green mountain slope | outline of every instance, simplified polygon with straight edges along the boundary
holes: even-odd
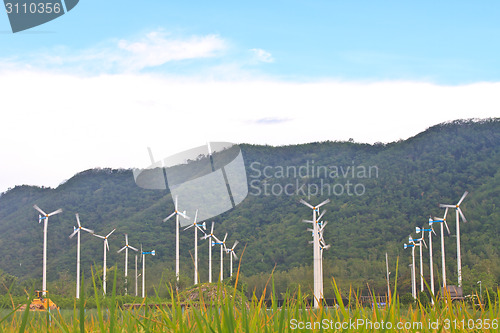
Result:
[[[227,231],[229,245],[239,239],[236,251],[239,255],[246,246],[241,265],[242,278],[250,289],[260,290],[275,265],[278,291],[301,284],[311,283],[312,247],[308,242],[312,237],[302,219],[311,219],[311,210],[298,203],[301,198],[315,204],[329,197],[332,202],[325,206],[325,219],[329,222],[324,235],[331,248],[324,252],[325,283],[333,276],[341,286],[353,285],[362,288],[367,285],[384,292],[385,252],[389,253],[393,272],[398,255],[400,260],[400,286],[408,289],[410,251],[403,251],[403,243],[414,229],[427,223],[429,215],[442,216],[438,203],[455,204],[465,190],[470,192],[462,208],[470,223],[461,225],[464,278],[464,285],[470,287],[482,278],[490,288],[500,282],[499,249],[496,238],[500,233],[500,120],[459,121],[435,126],[410,139],[393,143],[372,145],[349,142],[326,142],[280,147],[242,145],[249,184],[249,196],[235,208],[215,218],[215,234],[222,238]],[[142,189],[135,185],[131,170],[96,169],[79,173],[56,189],[20,186],[0,195],[0,270],[23,279],[41,279],[42,241],[42,226],[37,223],[38,214],[32,207],[34,203],[49,212],[61,207],[64,212],[51,218],[49,223],[48,246],[49,252],[48,281],[58,281],[64,276],[74,277],[76,269],[76,240],[67,238],[76,223],[74,214],[78,211],[83,225],[103,235],[117,228],[110,240],[109,266],[116,264],[122,271],[124,256],[116,253],[124,244],[123,233],[128,233],[131,246],[157,250],[157,257],[148,259],[148,279],[153,286],[163,273],[167,280],[173,276],[175,252],[175,229],[173,221],[161,222],[174,208],[169,192]],[[82,268],[87,272],[92,264],[102,265],[102,241],[85,233],[82,237]],[[184,286],[192,281],[193,230],[181,231],[181,270]],[[446,237],[447,273],[451,283],[456,281],[455,238],[451,235]],[[200,279],[207,281],[208,241],[199,241]],[[219,247],[213,247],[214,280],[219,271]],[[440,265],[439,238],[435,237],[434,247],[436,268]],[[454,234],[454,211],[448,217],[450,228]],[[226,255],[224,266],[228,270],[229,261]],[[325,293],[332,289],[325,284]],[[128,267],[134,267],[132,258]]]

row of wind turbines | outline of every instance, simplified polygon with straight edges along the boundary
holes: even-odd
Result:
[[[445,208],[444,216],[440,218],[430,216],[428,223],[429,227],[428,228],[422,227],[416,227],[416,233],[421,233],[421,238],[413,238],[410,234],[409,239],[409,244],[404,243],[404,249],[412,248],[411,278],[412,282],[412,294],[413,298],[417,298],[417,290],[415,272],[415,248],[419,246],[420,254],[420,292],[424,291],[423,252],[422,246],[428,247],[424,239],[425,235],[428,231],[429,247],[430,287],[432,295],[435,295],[433,258],[432,241],[432,234],[436,234],[432,226],[436,223],[440,223],[441,249],[442,283],[443,290],[447,288],[446,270],[445,263],[445,249],[444,228],[445,226],[450,235],[450,230],[446,221],[449,208],[455,209],[456,213],[456,228],[457,250],[457,260],[458,288],[462,287],[461,251],[460,238],[460,216],[463,222],[467,222],[467,221],[460,207],[468,193],[466,190],[456,205],[444,204],[439,204],[439,207]]]
[[[195,260],[194,285],[198,284],[198,229],[202,232],[203,236],[199,239],[209,239],[209,282],[212,283],[212,247],[216,245],[220,245],[220,279],[222,282],[224,277],[223,262],[223,255],[225,251],[230,257],[230,278],[233,274],[233,256],[235,260],[239,259],[234,250],[239,242],[235,241],[232,247],[226,247],[227,232],[222,240],[216,237],[214,233],[214,221],[212,224],[210,233],[206,233],[206,223],[197,222],[198,210],[195,214],[194,222],[185,228],[184,231],[194,226],[195,234]],[[79,298],[80,292],[80,242],[81,232],[84,231],[94,236],[104,240],[103,245],[104,249],[103,262],[103,294],[106,295],[106,281],[107,253],[109,250],[109,237],[115,232],[116,228],[105,236],[96,234],[93,230],[83,227],[80,220],[79,213],[75,214],[78,227],[74,227],[74,231],[70,234],[69,238],[73,238],[77,234],[77,267],[76,298]],[[43,251],[43,272],[42,293],[44,297],[47,292],[46,278],[47,256],[47,234],[49,217],[60,213],[64,210],[60,209],[48,214],[46,213],[36,205],[32,206],[40,213],[39,218],[39,223],[44,222]],[[179,217],[190,219],[185,212],[181,212],[178,208],[178,201],[176,196],[175,201],[175,211],[162,221],[165,222],[174,216],[176,217],[176,257],[175,262],[176,278],[179,282]],[[128,249],[138,252],[140,251],[128,243],[128,234],[125,234],[125,246],[116,252],[120,253],[125,251],[125,294],[128,294]],[[142,277],[142,297],[145,298],[145,256],[150,255],[155,256],[157,251],[142,251],[142,244],[140,252],[143,266]],[[137,273],[137,254],[135,257],[135,295],[138,296],[138,290],[137,279],[142,275]]]

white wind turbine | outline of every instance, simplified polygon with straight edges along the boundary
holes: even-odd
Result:
[[[125,274],[124,272],[125,280],[125,295],[129,294],[128,293],[128,278],[127,280],[128,274],[128,249],[130,249],[137,252],[139,250],[129,245],[128,240],[128,234],[125,234],[125,242],[126,242],[124,247],[117,251],[117,253],[119,253],[125,250]]]
[[[318,309],[320,300],[323,298],[323,293],[321,260],[321,255],[319,237],[319,230],[318,221],[324,213],[318,218],[317,216],[320,207],[330,202],[329,198],[316,206],[313,206],[305,201],[306,200],[301,199],[300,202],[313,210],[313,217],[312,221],[303,221],[306,222],[311,222],[313,225],[313,264],[314,286],[314,307]]]
[[[105,236],[103,236],[96,234],[92,234],[95,236],[99,238],[104,239],[104,251],[103,270],[103,294],[105,297],[106,293],[106,257],[107,251],[109,251],[108,239],[110,236],[116,229],[113,229],[110,233]]]
[[[448,208],[446,208],[445,211],[443,218],[430,218],[429,223],[431,225],[435,223],[441,223],[440,233],[441,237],[441,241],[442,273],[442,285],[443,289],[446,289],[447,285],[445,261],[445,253],[444,232],[444,227],[445,225],[449,235],[450,231],[448,226],[446,222],[446,217],[448,212]]]
[[[45,296],[47,291],[46,284],[46,276],[47,254],[47,239],[48,219],[49,217],[58,214],[62,212],[62,209],[59,209],[51,213],[47,214],[36,205],[32,206],[39,212],[43,215],[39,215],[39,223],[41,223],[43,219],[44,223],[44,229],[43,256],[43,273],[42,292],[43,296]]]
[[[461,215],[463,221],[467,223],[467,221],[461,209],[460,210],[460,205],[468,194],[468,191],[465,191],[463,195],[457,204],[455,205],[440,204],[439,206],[441,207],[448,208],[455,208],[456,212],[456,226],[457,248],[457,259],[458,281],[458,287],[462,287],[462,280],[461,257],[460,234],[460,217]]]
[[[411,273],[412,289],[412,295],[415,300],[416,298],[416,288],[415,269],[415,254],[414,256],[415,245],[414,243],[406,244],[405,242],[404,247],[404,249],[411,248],[412,250],[412,269]]]
[[[436,234],[432,227],[432,220],[430,217],[429,222],[430,228],[427,229],[423,228],[416,227],[416,233],[418,233],[422,232],[422,235],[424,232],[428,232],[429,236],[429,255],[430,275],[430,282],[431,292],[434,297],[435,291],[434,283],[433,264],[433,256],[432,237],[432,233]],[[434,301],[432,298],[431,300],[432,304]]]
[[[234,250],[234,248],[238,245],[239,241],[237,239],[231,248],[227,248],[226,251],[230,256],[230,277],[232,277],[233,273],[233,257],[234,257],[236,261],[238,258]]]
[[[220,245],[220,262],[221,260],[220,267],[220,279],[221,283],[223,280],[223,251],[227,249],[225,245],[225,242],[227,237],[227,233],[226,233],[224,238],[222,241],[218,240],[215,236],[213,236],[216,240],[217,241],[212,244],[216,245]]]
[[[200,223],[197,222],[197,218],[198,210],[196,210],[194,221],[193,223],[184,229],[185,230],[186,230],[192,227],[195,227],[195,239],[194,237],[195,245],[195,249],[194,264],[195,268],[194,273],[194,284],[197,285],[198,283],[198,244],[197,246],[198,240],[198,229],[204,234],[205,234],[204,230],[206,230],[206,222]]]
[[[179,281],[179,216],[181,216],[186,219],[190,219],[189,218],[185,213],[178,210],[178,199],[176,195],[175,200],[175,209],[173,213],[163,220],[163,222],[165,222],[175,215],[176,217],[176,262],[175,260],[176,277],[177,281]]]
[[[216,240],[218,242],[220,242],[216,237],[213,232],[214,232],[214,222],[212,222],[211,230],[209,234],[204,234],[206,235],[201,238],[204,239],[209,239],[209,283],[212,283],[212,248],[215,244],[212,239],[212,238]]]
[[[149,255],[155,256],[155,250],[150,251],[148,252],[142,251],[142,244],[141,246],[141,251],[142,257],[141,257],[143,265],[142,280],[142,298],[145,298],[145,275],[146,277],[145,262],[146,254],[151,254]]]
[[[76,298],[79,299],[80,291],[80,235],[82,230],[88,232],[92,234],[94,233],[94,231],[83,227],[81,225],[78,212],[75,214],[78,226],[79,227],[74,227],[74,232],[68,237],[70,238],[74,237],[76,233],[78,235],[77,240],[77,272],[76,291]]]
[[[424,244],[427,249],[427,243],[426,245],[424,237],[424,233],[422,230],[422,237],[418,239],[412,239],[410,235],[410,237],[409,242],[413,242],[413,243],[420,247],[420,291],[423,292],[424,290],[424,284],[423,261],[423,253],[422,243]],[[418,242],[418,243],[414,243],[416,242]]]

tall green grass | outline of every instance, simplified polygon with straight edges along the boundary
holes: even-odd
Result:
[[[265,288],[271,289],[271,302],[269,308],[264,298],[265,292],[259,298],[255,294],[249,300],[238,290],[239,266],[235,286],[228,286],[219,282],[210,286],[206,284],[200,285],[191,290],[197,292],[198,296],[195,300],[186,299],[185,295],[177,293],[174,286],[166,286],[170,294],[168,302],[160,299],[158,295],[144,299],[138,308],[130,309],[120,307],[116,299],[116,269],[114,277],[113,289],[110,297],[102,298],[92,271],[92,278],[97,309],[86,309],[86,296],[83,291],[80,299],[75,301],[73,310],[45,312],[18,311],[18,306],[14,304],[12,309],[1,309],[0,314],[0,332],[178,332],[340,332],[498,332],[498,321],[500,317],[500,299],[487,299],[487,303],[475,305],[464,302],[452,302],[448,296],[435,300],[435,306],[426,306],[418,301],[408,306],[401,305],[397,293],[397,285],[393,297],[388,296],[386,305],[381,308],[361,303],[356,292],[349,290],[344,293],[340,290],[334,280],[331,281],[335,294],[337,304],[333,307],[321,307],[317,309],[311,309],[307,301],[307,297],[299,287],[297,294],[286,294],[283,305],[279,308],[272,273]],[[26,300],[27,306],[31,301],[31,297]],[[376,299],[372,294],[374,305]]]

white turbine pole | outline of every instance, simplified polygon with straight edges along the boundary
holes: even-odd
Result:
[[[104,254],[103,271],[103,291],[104,297],[106,294],[106,254],[106,239],[104,242]]]
[[[319,208],[325,204],[329,203],[331,201],[328,199],[316,206],[313,206],[305,201],[300,199],[300,203],[301,203],[307,206],[313,210],[313,221],[303,221],[306,222],[312,222],[313,226],[312,233],[313,231],[313,266],[314,288],[314,307],[318,309],[321,299],[323,298],[322,291],[322,277],[321,258],[319,236],[319,231],[317,222],[325,212],[324,212],[317,218],[317,212],[319,212]]]
[[[223,244],[221,244],[220,247],[220,263],[221,261],[220,268],[220,280],[222,283],[223,279]]]
[[[62,212],[62,209],[59,209],[49,214],[47,214],[36,205],[32,206],[44,216],[40,215],[39,216],[39,224],[43,218],[44,222],[44,229],[43,256],[43,269],[42,276],[43,274],[42,285],[42,292],[43,296],[45,296],[47,291],[46,280],[47,253],[47,238],[48,222],[48,218],[51,216]]]
[[[209,240],[209,283],[212,283],[212,249],[211,251],[212,245],[212,237],[210,237]]]
[[[145,274],[146,276],[145,267],[145,255],[143,251],[142,256],[143,265],[142,280],[142,298],[145,298]]]
[[[445,256],[445,252],[444,235],[444,227],[442,223],[441,226],[440,230],[441,238],[441,244],[442,264],[442,276],[443,282],[442,280],[443,289],[446,289],[447,285],[446,278]]]
[[[137,261],[138,257],[136,253],[135,258],[135,295],[137,298],[138,294],[138,280],[137,265]]]
[[[446,205],[440,204],[440,207],[453,208],[455,208],[456,212],[456,227],[457,235],[456,233],[457,241],[457,263],[458,283],[458,287],[462,287],[462,280],[461,257],[460,234],[460,219],[459,215],[461,215],[464,222],[468,222],[467,221],[460,208],[460,205],[465,198],[468,194],[468,191],[465,191],[463,195],[459,201],[456,205]]]
[[[415,246],[413,246],[412,249],[412,278],[413,284],[412,288],[413,292],[413,298],[415,299],[417,298],[416,293],[416,284],[415,267],[415,253],[414,255]]]
[[[176,256],[175,263],[176,275],[177,283],[179,280],[179,215],[187,219],[189,219],[189,217],[183,213],[178,210],[178,199],[176,195],[175,200],[175,210],[173,213],[163,220],[163,222],[165,222],[173,216],[175,215],[176,217]]]
[[[423,292],[424,292],[424,288],[423,267],[423,257],[422,240],[419,245],[420,247],[420,282],[421,286],[420,291]]]
[[[75,214],[78,227],[79,228],[75,227],[73,233],[69,236],[70,240],[75,234],[79,234],[77,236],[77,263],[76,294],[76,298],[79,299],[80,291],[80,238],[81,230],[83,230],[92,234],[94,233],[94,231],[86,228],[82,227],[79,219],[79,214],[77,213]]]

